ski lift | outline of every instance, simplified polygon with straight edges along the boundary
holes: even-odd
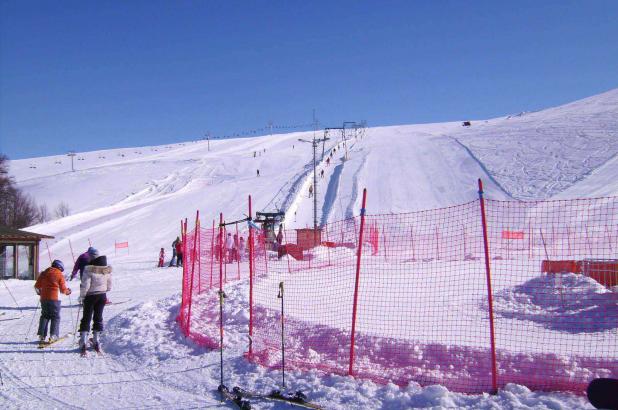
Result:
[[[256,212],[256,216],[253,222],[261,224],[261,228],[265,238],[265,242],[269,244],[271,249],[276,241],[275,225],[282,225],[285,218],[285,213],[281,211],[275,212]]]

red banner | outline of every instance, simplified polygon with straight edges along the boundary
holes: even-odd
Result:
[[[503,230],[502,233],[502,239],[512,239],[523,240],[524,238],[524,232],[522,231],[513,231]]]
[[[116,241],[115,246],[116,249],[127,248],[129,247],[129,243],[127,242],[117,242]]]

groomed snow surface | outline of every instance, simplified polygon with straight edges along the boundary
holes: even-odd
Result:
[[[118,409],[146,408],[150,409],[229,408],[219,402],[216,390],[220,378],[219,352],[199,347],[186,340],[179,331],[175,319],[179,310],[180,294],[176,291],[182,278],[179,268],[153,268],[151,263],[128,257],[116,259],[114,278],[116,290],[110,294],[110,300],[127,303],[105,307],[107,329],[103,341],[106,356],[100,357],[91,352],[88,358],[78,357],[76,341],[72,338],[44,350],[37,349],[33,329],[27,333],[37,302],[31,282],[11,280],[7,283],[23,311],[23,318],[2,323],[0,368],[3,384],[0,390],[0,404],[2,408],[95,408]],[[414,407],[429,408],[512,408],[564,409],[590,408],[585,398],[566,393],[532,392],[523,386],[510,385],[495,395],[468,395],[449,392],[445,387],[437,385],[422,388],[415,382],[403,389],[393,384],[381,385],[348,377],[332,376],[315,373],[286,372],[286,384],[290,390],[301,390],[326,409],[397,409]],[[281,387],[281,373],[264,369],[245,360],[248,298],[246,283],[227,286],[228,301],[224,306],[226,321],[224,360],[224,376],[227,384],[265,391]],[[61,334],[72,331],[78,307],[64,296],[63,303]],[[2,294],[2,307],[12,316],[21,317],[5,290]],[[259,409],[286,409],[289,405],[255,401],[253,407]],[[69,282],[74,289],[77,283]]]
[[[52,210],[61,200],[68,203],[73,215],[29,228],[56,237],[48,242],[50,255],[72,265],[71,245],[76,256],[87,248],[89,241],[103,253],[114,267],[114,289],[109,296],[112,301],[126,302],[105,307],[104,357],[79,358],[73,337],[43,351],[36,348],[37,299],[30,281],[5,280],[0,291],[0,373],[0,408],[230,408],[218,401],[219,353],[194,345],[179,333],[175,320],[180,304],[181,272],[178,268],[154,268],[159,249],[165,247],[169,260],[170,244],[178,234],[179,219],[188,217],[191,225],[195,210],[200,209],[202,223],[208,227],[221,211],[227,220],[241,219],[247,212],[247,195],[252,194],[254,211],[281,209],[286,212],[287,229],[312,225],[312,200],[306,193],[312,177],[310,146],[297,140],[312,138],[312,132],[210,142],[210,151],[205,141],[164,146],[119,149],[82,153],[75,160],[76,172],[71,172],[67,156],[58,156],[11,161],[11,173],[21,187]],[[344,148],[341,136],[331,135],[318,164],[325,172],[318,189],[318,218],[322,224],[359,214],[362,189],[368,188],[368,213],[393,213],[448,206],[476,199],[476,178],[484,179],[487,196],[496,199],[552,198],[618,195],[616,176],[618,89],[594,97],[545,111],[484,121],[472,121],[472,126],[463,128],[459,122],[368,129],[364,138],[350,138]],[[584,397],[563,393],[532,392],[519,385],[508,385],[495,396],[455,394],[440,386],[420,387],[413,383],[404,388],[351,378],[310,372],[285,374],[289,390],[302,390],[313,400],[329,409],[457,408],[539,408],[560,409],[591,408]],[[225,332],[224,373],[227,384],[265,391],[280,387],[281,374],[249,363],[242,356],[247,349],[246,328],[248,299],[245,281],[229,284],[226,291],[230,296],[224,307],[228,325]],[[528,297],[525,286],[499,295],[497,308],[503,313],[514,310]],[[63,297],[61,334],[75,329],[78,307],[74,298]],[[114,242],[129,241],[131,254],[114,255]],[[286,404],[254,402],[254,408],[291,408]],[[41,266],[49,264],[46,246],[42,245]],[[528,312],[531,321],[537,312]]]

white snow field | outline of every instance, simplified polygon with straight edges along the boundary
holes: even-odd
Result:
[[[230,408],[218,400],[219,352],[196,346],[181,335],[174,320],[179,310],[182,273],[178,268],[154,268],[160,247],[168,248],[179,232],[179,221],[187,216],[190,227],[199,208],[202,226],[210,226],[222,211],[226,220],[241,219],[247,212],[247,195],[252,195],[254,211],[284,209],[287,228],[310,226],[313,222],[312,200],[307,196],[312,177],[311,146],[297,140],[313,138],[313,131],[260,137],[211,141],[190,142],[165,146],[116,149],[77,154],[73,173],[67,156],[53,156],[12,161],[10,170],[20,187],[53,210],[61,200],[69,204],[72,215],[26,229],[56,237],[48,242],[50,256],[72,265],[71,244],[75,258],[92,243],[114,266],[114,290],[108,295],[112,301],[123,302],[106,307],[105,357],[79,358],[73,337],[40,351],[35,344],[37,298],[30,281],[6,280],[0,291],[0,367],[0,408]],[[348,160],[339,134],[330,133],[319,168],[325,171],[317,192],[320,224],[359,214],[362,188],[368,188],[368,213],[384,214],[435,208],[468,202],[477,198],[477,177],[484,179],[486,196],[499,200],[618,196],[618,89],[553,109],[482,121],[472,121],[472,127],[462,127],[460,122],[369,128],[364,137],[347,140]],[[413,382],[403,389],[393,384],[380,385],[366,380],[309,372],[295,372],[285,375],[290,390],[303,390],[311,399],[329,409],[470,408],[521,408],[560,409],[591,408],[584,397],[566,393],[533,392],[522,386],[510,384],[496,395],[469,395],[451,392],[439,385],[422,387]],[[245,280],[227,285],[224,373],[227,384],[262,390],[279,387],[281,374],[247,362],[242,355],[247,349],[247,286]],[[73,298],[63,297],[61,334],[74,330],[78,308]],[[517,297],[504,293],[497,303],[499,309],[516,309]],[[255,401],[252,407],[282,409],[290,405]],[[114,252],[114,242],[129,241],[129,251]],[[49,264],[46,245],[42,245],[41,266]],[[338,144],[328,167],[324,161]]]

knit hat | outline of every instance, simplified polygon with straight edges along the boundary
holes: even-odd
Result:
[[[92,261],[90,263],[91,265],[98,266],[107,266],[107,260],[105,255],[102,255],[97,257]]]
[[[92,247],[89,247],[87,251],[88,254],[95,258],[99,256],[99,254],[98,250]]]

